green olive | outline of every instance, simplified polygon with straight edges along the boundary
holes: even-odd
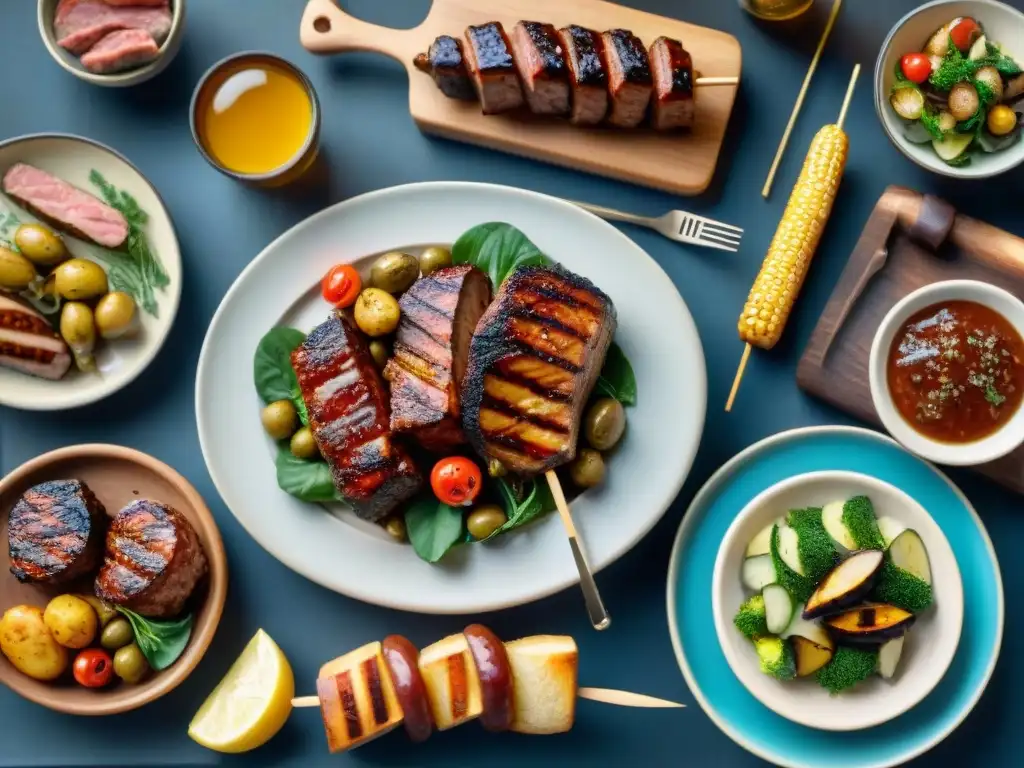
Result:
[[[95,369],[95,361],[93,355],[96,339],[96,331],[93,311],[88,305],[75,301],[65,303],[60,318],[60,334],[71,349],[77,366],[82,371],[90,371]]]
[[[363,290],[357,299],[354,308],[354,315],[356,323],[361,330],[370,337],[380,337],[391,333],[397,328],[401,314],[398,302],[392,295],[379,288],[371,287]]]
[[[302,427],[292,435],[290,443],[290,449],[293,455],[302,459],[315,459],[319,454],[319,449],[312,433],[309,427]]]
[[[108,292],[108,283],[107,276],[103,269],[95,263],[84,259],[74,258],[63,263],[55,269],[56,289],[59,295],[68,300],[80,300],[96,298]]]
[[[407,539],[407,532],[406,525],[403,518],[399,517],[391,517],[386,522],[384,526],[386,531],[398,542],[405,542]]]
[[[114,654],[113,665],[115,674],[125,682],[129,684],[137,684],[144,678],[150,668],[148,662],[137,644],[132,643],[118,649]]]
[[[290,400],[280,400],[271,403],[261,410],[261,421],[266,432],[275,440],[289,439],[295,432],[299,425],[298,414],[294,405]]]
[[[411,255],[396,251],[387,253],[376,260],[371,269],[371,285],[391,294],[398,294],[408,289],[420,275],[420,265],[417,259]]]
[[[607,451],[616,445],[622,436],[626,425],[625,411],[621,403],[612,398],[603,398],[596,401],[590,408],[584,420],[584,433],[587,441],[591,447],[601,451]]]
[[[100,638],[100,643],[103,648],[111,651],[115,651],[132,643],[134,639],[134,634],[131,625],[127,619],[120,617],[113,620],[103,628]]]
[[[477,540],[485,539],[507,522],[507,516],[502,508],[493,504],[485,504],[477,507],[468,515],[466,523],[470,535]]]
[[[0,246],[0,290],[15,291],[15,292],[23,290],[31,284],[37,277],[36,269],[30,260],[17,252],[4,247]]]
[[[90,604],[98,616],[100,626],[104,627],[120,615],[118,612],[111,604],[92,595],[78,595],[84,600]]]
[[[500,461],[496,459],[489,459],[487,463],[487,469],[489,477],[498,478],[505,477],[508,473],[507,467]]]
[[[428,275],[441,268],[452,265],[452,253],[446,248],[438,246],[432,246],[425,249],[422,253],[419,260],[420,269],[423,275]]]
[[[372,339],[369,344],[369,351],[375,363],[379,369],[383,370],[391,356],[391,349],[387,343],[379,339]]]
[[[598,486],[603,482],[605,473],[605,466],[602,456],[598,451],[591,449],[582,449],[569,467],[569,474],[575,484],[582,489]]]
[[[97,304],[94,312],[97,329],[102,338],[110,340],[128,336],[136,329],[137,325],[136,321],[137,317],[135,300],[125,292],[116,291],[108,293],[101,298]]]
[[[68,258],[69,254],[62,239],[51,230],[40,224],[21,224],[16,230],[14,236],[14,243],[22,254],[35,264],[48,267],[56,265]]]

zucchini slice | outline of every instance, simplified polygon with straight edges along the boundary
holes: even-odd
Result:
[[[759,592],[767,586],[777,582],[777,576],[770,554],[746,558],[743,563],[741,578],[743,585],[751,591]]]
[[[767,585],[761,592],[765,603],[765,613],[768,632],[774,635],[780,635],[787,629],[793,619],[794,611],[794,602],[786,589],[777,584]]]

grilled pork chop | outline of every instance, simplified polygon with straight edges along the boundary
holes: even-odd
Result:
[[[108,521],[104,507],[84,482],[72,479],[45,482],[27,490],[11,509],[8,526],[10,571],[20,582],[33,582],[57,585],[71,581],[95,569],[99,564],[102,555],[104,534]]]
[[[45,379],[57,380],[63,377],[70,368],[72,360],[68,347],[43,315],[23,303],[0,294],[0,365]]]
[[[482,271],[472,265],[460,265],[441,269],[416,281],[400,299],[401,317],[394,347],[394,356],[388,363],[383,376],[391,382],[391,412],[390,425],[393,433],[412,433],[426,449],[440,453],[466,442],[462,431],[459,395],[468,360],[470,342],[478,321],[491,299],[490,280]]]
[[[95,580],[95,594],[102,599],[149,617],[169,618],[180,615],[188,598],[208,569],[208,562],[195,530],[182,514],[165,504],[147,499],[139,499],[128,504],[114,517],[107,535],[105,561]]]
[[[309,424],[321,453],[330,467],[336,488],[361,518],[371,521],[380,520],[416,493],[423,480],[405,450],[392,439],[387,393],[364,340],[348,318],[338,312],[314,329],[292,355],[292,362],[309,416]]]
[[[479,322],[471,343],[469,365],[462,393],[463,425],[470,444],[480,454],[500,461],[508,470],[526,474],[539,473],[574,459],[581,414],[599,374],[616,327],[616,315],[611,299],[585,279],[560,268],[522,267],[504,281],[495,300]]]

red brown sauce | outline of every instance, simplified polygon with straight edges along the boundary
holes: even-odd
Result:
[[[887,378],[894,405],[905,420],[917,431],[928,438],[949,443],[966,443],[983,439],[1000,429],[1019,408],[1024,394],[1024,343],[1019,332],[999,313],[983,305],[969,301],[949,301],[930,306],[913,315],[899,330],[890,348],[887,366]]]

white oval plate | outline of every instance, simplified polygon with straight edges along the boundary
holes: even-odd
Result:
[[[428,613],[466,613],[496,610],[542,598],[577,583],[578,578],[566,537],[556,514],[487,545],[460,546],[436,566],[421,561],[409,546],[392,542],[379,527],[359,522],[351,513],[327,514],[322,506],[300,502],[277,488],[273,460],[275,447],[259,425],[260,402],[253,385],[253,356],[260,338],[274,325],[290,325],[306,331],[327,318],[330,308],[319,298],[318,281],[332,264],[359,261],[393,249],[416,251],[424,245],[453,242],[463,231],[483,222],[506,221],[516,225],[553,259],[588,278],[610,295],[618,311],[617,340],[635,369],[639,403],[628,411],[628,431],[610,461],[606,486],[573,502],[574,517],[594,570],[602,569],[629,550],[655,525],[678,494],[697,452],[706,409],[706,372],[702,348],[692,317],[672,282],[644,251],[606,222],[566,202],[536,193],[493,185],[445,182],[407,185],[367,194],[334,206],[300,223],[273,242],[247,267],[228,292],[213,319],[201,352],[196,386],[196,412],[202,452],[215,486],[241,524],[263,547],[289,567],[321,585],[354,598],[392,608]]]
[[[0,404],[26,410],[50,411],[68,409],[93,403],[121,389],[135,379],[156,356],[168,335],[179,306],[181,290],[181,263],[178,242],[170,217],[157,191],[127,159],[109,147],[82,137],[58,134],[37,134],[0,142],[0,177],[15,163],[24,162],[49,172],[71,184],[100,198],[99,192],[89,181],[90,172],[95,169],[117,188],[132,195],[149,218],[145,231],[151,248],[160,260],[169,279],[168,287],[155,291],[158,313],[156,317],[140,311],[141,330],[135,338],[102,343],[96,355],[98,373],[84,374],[73,368],[59,381],[48,381],[0,366]],[[14,226],[3,226],[10,213],[23,223],[37,220],[0,192],[0,241],[13,239]],[[71,255],[98,261],[94,254],[103,252],[98,246],[64,235]]]

